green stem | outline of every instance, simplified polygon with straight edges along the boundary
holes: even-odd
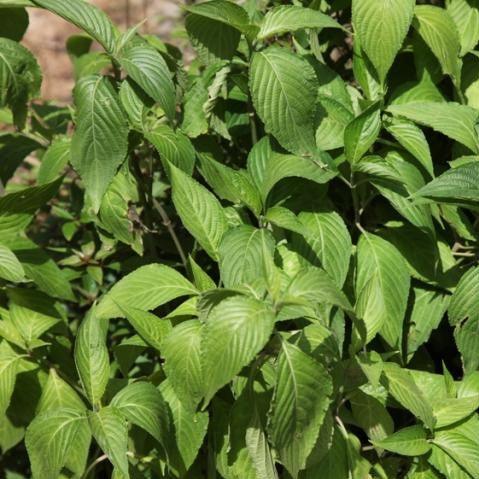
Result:
[[[144,176],[139,165],[139,160],[137,156],[133,154],[132,163],[134,168],[138,183],[138,189],[140,197],[140,200],[144,207],[145,217],[145,222],[147,227],[151,232],[153,229],[153,221],[151,215],[151,206],[148,200],[148,194],[145,188]],[[155,258],[157,257],[157,251],[151,236],[146,236],[145,240],[147,248],[151,255]]]
[[[250,126],[252,145],[255,145],[258,141],[258,135],[257,126],[255,118],[255,111],[252,103],[250,99],[248,102],[248,113]]]
[[[103,454],[103,455],[94,460],[88,467],[82,477],[82,479],[87,479],[89,475],[96,466],[103,461],[109,458],[108,457],[106,454]]]
[[[360,222],[360,207],[359,200],[356,187],[357,186],[354,181],[354,173],[351,173],[350,184],[351,182],[351,193],[353,202],[354,214],[354,221],[355,225],[361,233],[366,234],[365,230],[362,226]]]
[[[162,220],[162,224],[164,225],[171,237],[179,254],[182,263],[185,269],[187,269],[187,258],[182,246],[174,229],[173,224],[170,219],[166,211],[160,203],[155,199],[153,199],[153,203],[154,207],[159,214]]]

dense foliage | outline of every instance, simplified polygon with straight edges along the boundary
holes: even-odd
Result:
[[[121,33],[103,12],[81,0],[0,0],[0,471],[7,478],[55,479],[59,478],[390,479],[479,479],[479,269],[477,265],[479,232],[479,49],[479,1],[319,0],[285,2],[262,0],[238,3],[216,0],[185,6],[185,29],[197,57],[186,65],[181,51],[151,35],[140,35],[141,25]],[[76,79],[71,108],[38,101],[42,75],[34,56],[19,42],[28,24],[27,6],[44,8],[82,29],[67,41]]]

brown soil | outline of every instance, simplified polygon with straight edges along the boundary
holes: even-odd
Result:
[[[44,77],[42,92],[43,98],[66,102],[70,100],[73,83],[72,64],[65,50],[65,42],[69,36],[78,32],[76,28],[57,16],[43,10],[34,8],[29,9],[30,25],[24,38],[24,43],[36,56],[42,69]],[[142,31],[158,35],[162,40],[169,40],[174,29],[178,26],[182,15],[181,8],[182,0],[91,0],[94,4],[106,11],[117,25],[124,29],[147,19],[142,27]]]

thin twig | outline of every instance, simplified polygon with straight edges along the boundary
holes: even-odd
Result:
[[[162,220],[163,224],[166,228],[171,237],[180,256],[183,265],[186,270],[187,268],[187,258],[180,242],[173,227],[173,225],[166,211],[160,203],[155,199],[153,199],[153,206],[158,212]]]

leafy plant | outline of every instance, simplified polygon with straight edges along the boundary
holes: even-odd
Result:
[[[81,0],[0,0],[0,188],[0,468],[7,478],[114,477],[261,479],[479,478],[479,268],[478,264],[479,186],[479,49],[479,5],[476,1],[330,0],[298,2],[210,0],[185,7],[185,29],[197,57],[186,65],[181,50],[151,35],[140,35],[141,24],[122,33],[101,10]],[[40,101],[41,71],[33,55],[19,42],[29,22],[25,7],[44,8],[84,30],[67,41],[76,80],[71,107]]]

